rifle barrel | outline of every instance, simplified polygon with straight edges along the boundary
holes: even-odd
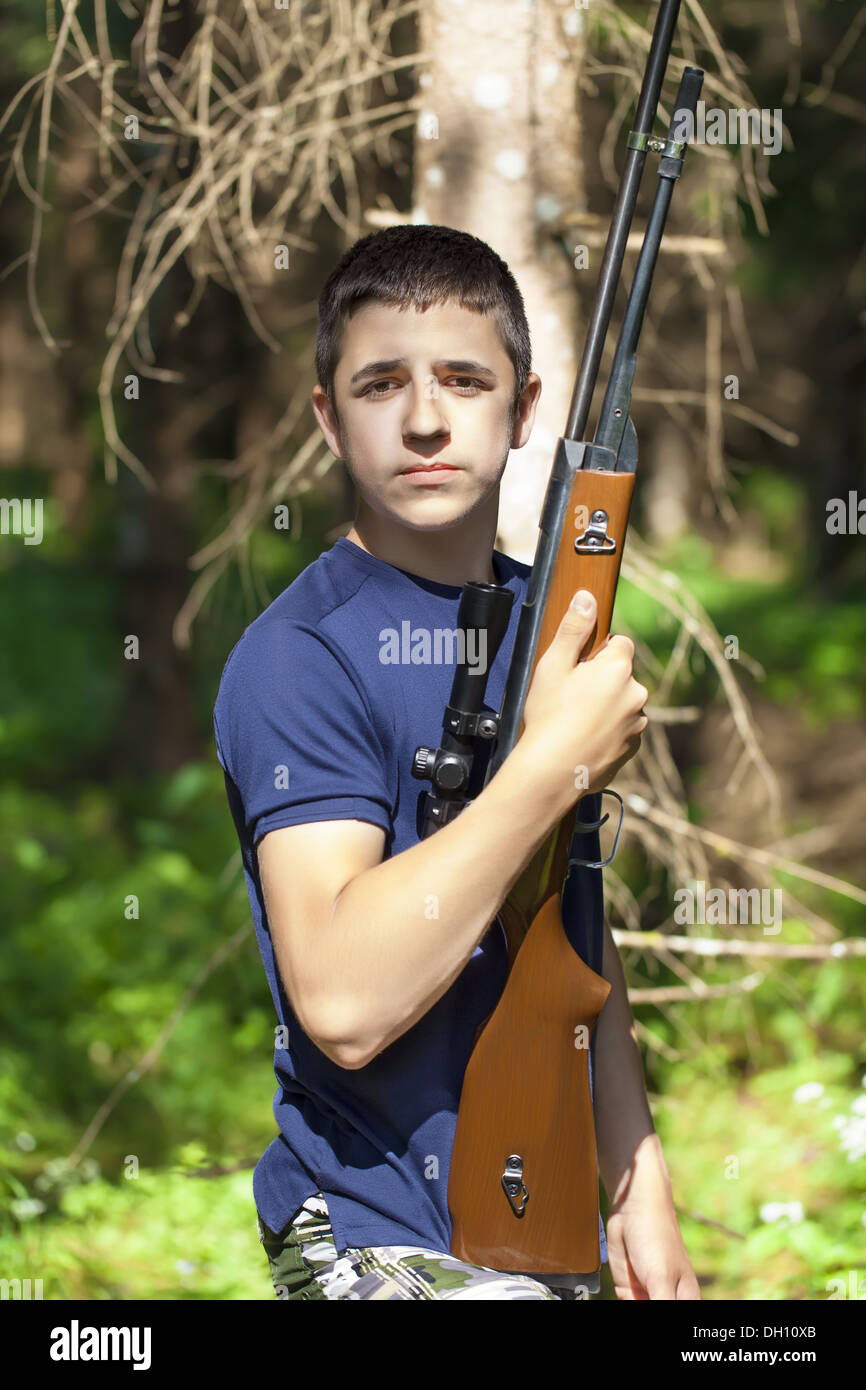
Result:
[[[619,279],[646,156],[646,149],[629,148],[613,211],[583,350],[572,398],[564,438],[575,440],[583,438]],[[655,120],[659,97],[680,7],[680,0],[661,0],[632,130],[641,134],[650,134]]]
[[[683,140],[678,154],[663,156],[658,169],[659,181],[641,247],[633,281],[629,295],[593,443],[612,449],[618,457],[626,426],[636,352],[658,255],[675,183],[680,174],[687,142]],[[674,142],[685,112],[695,115],[704,74],[702,70],[686,66],[682,77],[668,133],[668,142]]]
[[[539,523],[539,537],[526,596],[521,610],[500,711],[499,733],[486,768],[485,785],[496,773],[517,742],[564,521],[574,468],[582,466],[586,423],[594,389],[646,155],[646,139],[629,143],[606,245],[565,434],[560,438]],[[681,0],[661,0],[642,84],[633,130],[635,135],[650,137]],[[679,101],[685,87],[681,84]]]

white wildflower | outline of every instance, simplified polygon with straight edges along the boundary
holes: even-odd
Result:
[[[795,1103],[806,1103],[822,1096],[824,1091],[823,1085],[818,1082],[808,1082],[799,1086],[793,1094],[793,1099]]]
[[[796,1201],[788,1203],[765,1203],[760,1210],[761,1219],[768,1224],[787,1218],[793,1225],[802,1222],[804,1218],[804,1210],[801,1202]]]

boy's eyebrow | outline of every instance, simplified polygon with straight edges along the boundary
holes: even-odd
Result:
[[[441,359],[432,364],[437,368],[445,368],[453,372],[478,374],[495,383],[497,379],[495,372],[490,368],[475,360]],[[352,386],[368,379],[408,366],[405,358],[378,361],[366,364],[353,375],[350,381]]]

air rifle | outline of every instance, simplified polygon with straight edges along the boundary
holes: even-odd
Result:
[[[490,744],[484,783],[494,775],[521,736],[523,710],[537,660],[550,644],[575,591],[587,588],[597,599],[597,624],[581,659],[594,655],[609,633],[636,472],[638,440],[629,413],[638,339],[673,188],[682,168],[689,113],[696,112],[704,72],[685,65],[667,138],[651,134],[681,0],[661,0],[599,276],[565,434],[559,440],[539,522],[539,538],[498,715],[483,708],[485,680],[507,629],[513,595],[503,586],[469,582],[461,595],[457,629],[485,629],[488,655],[483,676],[463,660],[456,669],[439,749],[417,748],[412,776],[433,782],[423,801],[422,839],[455,817],[465,805],[479,739]],[[600,1266],[597,1158],[588,1062],[590,1039],[611,985],[574,951],[564,931],[561,908],[564,885],[573,864],[600,872],[606,860],[569,857],[574,835],[592,834],[596,846],[601,794],[578,798],[591,818],[582,820],[576,808],[552,831],[512,888],[499,913],[508,944],[508,977],[498,1004],[476,1033],[462,1088],[449,1173],[448,1203],[452,1221],[451,1252],[459,1258],[499,1270],[544,1274],[596,1272]],[[659,182],[635,272],[594,439],[583,440],[646,154],[659,153]]]

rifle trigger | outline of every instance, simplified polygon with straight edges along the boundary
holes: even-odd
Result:
[[[523,1161],[521,1155],[509,1155],[506,1160],[506,1165],[501,1180],[502,1186],[514,1214],[518,1218],[522,1217],[524,1213],[529,1194],[528,1190],[523,1179]],[[515,1205],[514,1198],[520,1194],[520,1206]]]

